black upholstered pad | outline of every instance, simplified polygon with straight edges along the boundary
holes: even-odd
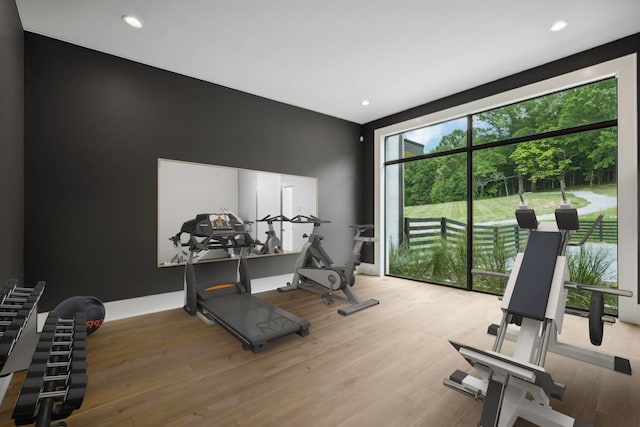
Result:
[[[507,312],[529,318],[540,320],[544,320],[556,262],[561,242],[561,234],[557,232],[549,232],[531,231],[529,237]]]

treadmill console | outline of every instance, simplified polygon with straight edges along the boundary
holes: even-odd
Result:
[[[193,226],[192,234],[199,236],[215,236],[226,235],[236,233],[240,233],[245,232],[244,223],[232,214],[226,213],[211,213],[207,214],[198,214],[195,219]]]
[[[245,247],[250,247],[254,242],[245,224],[241,219],[231,212],[226,210],[220,213],[205,213],[199,214],[193,219],[185,222],[182,226],[180,232],[170,238],[174,245],[188,247],[192,250],[200,251],[204,250],[225,249],[233,249]],[[189,234],[189,242],[182,242],[182,234]]]
[[[225,214],[210,214],[209,219],[211,226],[214,230],[233,230],[232,224],[230,220],[229,215]]]

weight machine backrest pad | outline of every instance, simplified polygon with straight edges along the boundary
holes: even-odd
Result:
[[[531,231],[529,235],[522,261],[516,280],[507,311],[510,313],[537,320],[544,320],[557,258],[561,242],[561,234],[557,232],[547,232]]]
[[[579,229],[579,219],[577,211],[575,208],[565,208],[561,209],[555,209],[555,215],[557,226],[559,230],[572,230],[574,231]]]
[[[536,215],[534,209],[528,209],[520,208],[515,211],[516,220],[520,228],[533,230],[538,228],[538,223]]]

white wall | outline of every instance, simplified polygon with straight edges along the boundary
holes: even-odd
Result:
[[[252,222],[251,229],[251,235],[255,240],[257,235],[256,230],[257,204],[258,182],[257,178],[258,172],[249,170],[239,170],[239,204],[237,214],[246,222]]]
[[[257,210],[256,215],[257,219],[262,219],[268,215],[273,216],[281,215],[281,187],[282,175],[262,172],[258,172],[257,177],[257,186],[258,190],[257,203]],[[257,222],[256,233],[257,239],[264,244],[268,235],[265,234],[268,229],[268,222]],[[277,236],[280,237],[281,233],[279,229],[279,225],[274,223],[274,228]]]
[[[175,255],[175,251],[169,238],[177,233],[185,221],[195,218],[196,214],[218,212],[222,207],[234,212],[238,211],[238,169],[164,159],[158,159],[158,264],[169,261]]]
[[[282,187],[288,187],[291,194],[291,205],[290,207],[292,216],[299,215],[310,215],[317,216],[317,179],[313,178],[289,175],[283,175]],[[286,227],[286,232],[291,233],[291,237],[292,247],[287,249],[298,253],[307,239],[302,236],[305,234],[310,234],[313,228],[313,224],[292,224]]]

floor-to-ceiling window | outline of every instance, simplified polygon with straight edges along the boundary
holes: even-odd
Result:
[[[540,221],[553,220],[553,212],[562,200],[561,188],[580,215],[581,227],[572,240],[577,242],[600,214],[604,217],[585,245],[569,249],[571,276],[577,282],[617,287],[619,282],[618,271],[618,79],[614,74],[605,77],[545,91],[543,95],[517,99],[494,108],[476,110],[466,114],[439,120],[385,135],[382,139],[384,241],[385,274],[498,294],[502,294],[506,282],[502,279],[471,274],[473,269],[508,272],[515,253],[522,249],[528,232],[518,228],[513,215],[521,196],[536,212]],[[588,296],[572,292],[568,304],[581,308],[588,308]],[[606,308],[611,313],[617,313],[617,299],[609,298]]]
[[[467,121],[463,119],[434,125],[388,137],[386,145],[386,223],[387,237],[385,242],[388,256],[387,274],[460,287],[467,287],[466,225],[467,209]]]
[[[514,218],[514,211],[520,203],[520,196],[537,213],[539,221],[555,221],[553,213],[565,196],[579,212],[581,225],[580,230],[572,236],[572,243],[578,243],[599,216],[603,215],[595,230],[582,246],[571,246],[568,250],[569,264],[572,280],[585,284],[617,287],[617,82],[614,77],[472,115],[472,211],[473,267],[482,270],[508,272],[515,253],[523,249],[528,232],[518,228]],[[504,291],[505,280],[479,275],[473,275],[473,289],[500,294]],[[589,308],[589,293],[570,291],[568,305],[578,308]],[[617,299],[609,296],[606,307],[608,312],[617,314]]]

